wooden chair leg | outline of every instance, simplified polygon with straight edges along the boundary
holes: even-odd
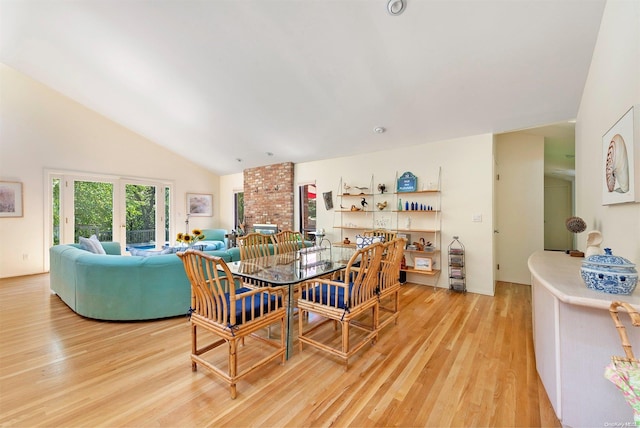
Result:
[[[346,356],[348,354],[349,350],[349,322],[341,322],[342,326],[342,345],[343,353],[345,354],[345,371],[349,370],[348,369],[348,356]]]
[[[198,327],[194,324],[192,324],[191,332],[191,336],[192,342],[191,351],[192,355],[196,355],[197,345],[197,336],[196,327]],[[197,366],[196,362],[192,359],[192,371],[197,371]]]
[[[235,378],[237,374],[237,347],[236,340],[229,340],[229,376],[231,380],[230,386],[230,390],[231,398],[235,399],[237,395]]]
[[[299,329],[298,331],[299,337],[303,337],[303,321],[305,317],[305,311],[301,309],[299,309],[298,320],[299,325]],[[302,340],[298,340],[299,347],[299,351],[302,352],[303,348],[303,344]]]

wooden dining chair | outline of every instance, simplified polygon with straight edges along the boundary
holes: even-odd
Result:
[[[225,262],[222,258],[191,249],[177,254],[182,259],[186,274],[191,284],[191,308],[190,313],[191,335],[191,352],[192,370],[196,371],[199,363],[229,385],[232,400],[237,396],[236,385],[238,380],[280,357],[283,365],[286,357],[285,316],[284,296],[281,290],[269,288],[253,289],[241,287],[242,282],[233,276]],[[271,352],[262,352],[255,362],[244,364],[242,370],[238,372],[238,343],[244,343],[244,339],[249,336],[275,349]],[[197,332],[199,326],[219,338],[208,344],[199,347],[197,341]],[[280,325],[280,335],[278,339],[273,340],[256,332],[274,324]],[[205,359],[205,354],[212,352],[226,343],[229,356],[220,359],[220,349],[216,357]],[[264,350],[264,346],[259,347]]]
[[[367,230],[363,231],[363,236],[377,236],[383,238],[383,242],[389,242],[396,238],[396,232],[391,231],[386,229],[375,229],[371,230]]]
[[[278,254],[295,252],[302,248],[306,247],[302,234],[300,232],[296,232],[289,230],[285,230],[272,235],[271,234],[271,239],[273,244],[277,249]]]
[[[300,296],[298,300],[299,318],[299,346],[301,351],[305,343],[337,357],[344,361],[346,371],[348,367],[348,360],[366,344],[377,340],[378,324],[378,298],[376,288],[382,254],[382,243],[376,243],[361,249],[357,249],[345,268],[344,278],[350,278],[350,281],[340,281],[323,278],[306,281],[301,284]],[[320,342],[318,331],[328,322],[335,322],[341,326],[341,337],[329,337],[328,341]],[[352,342],[349,331],[352,327],[362,332],[357,343]],[[306,315],[311,313],[316,314],[322,318],[320,322],[311,321]],[[370,310],[371,318],[367,323],[366,315]],[[332,343],[339,339],[340,346]]]
[[[271,241],[270,235],[254,232],[243,236],[237,237],[237,245],[240,251],[240,259],[245,260],[269,255],[271,254],[269,245]]]
[[[271,254],[270,246],[273,247],[273,253],[276,254],[277,248],[271,244],[271,236],[255,232],[237,238],[236,242],[240,252],[240,257],[241,261],[245,261],[261,257],[268,256]],[[246,280],[244,285],[254,288],[259,288],[265,286],[265,284],[256,280]]]
[[[378,281],[378,292],[380,300],[379,307],[381,312],[390,313],[390,316],[386,317],[379,313],[378,324],[378,331],[393,321],[397,325],[399,314],[399,302],[401,282],[400,281],[400,269],[405,246],[406,242],[406,238],[396,238],[383,244],[383,253]],[[385,306],[390,301],[390,306]]]

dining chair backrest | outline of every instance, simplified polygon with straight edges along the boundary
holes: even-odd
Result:
[[[377,236],[383,238],[383,242],[389,242],[396,238],[396,232],[384,229],[375,229],[373,230],[366,230],[363,232],[363,236]]]
[[[270,247],[271,239],[269,235],[254,232],[237,238],[237,245],[240,251],[240,259],[245,260],[270,255]],[[274,254],[275,252],[275,246],[274,248]]]
[[[301,233],[288,230],[282,231],[275,234],[271,235],[272,242],[277,248],[278,255],[279,254],[295,252],[302,248],[305,248],[305,245],[303,237]]]
[[[406,242],[406,238],[396,238],[383,244],[384,251],[381,263],[379,283],[378,285],[381,292],[400,283],[400,268]]]
[[[219,257],[206,254],[193,250],[178,254],[182,259],[186,274],[191,284],[191,312],[223,326],[228,324],[233,325],[237,324],[235,305],[235,292],[238,285],[224,260]],[[225,296],[230,295],[228,300]]]
[[[383,249],[383,243],[375,243],[360,249],[357,249],[349,261],[345,269],[344,279],[351,284],[349,296],[349,306],[354,307],[370,299],[375,297],[379,271],[380,271]]]

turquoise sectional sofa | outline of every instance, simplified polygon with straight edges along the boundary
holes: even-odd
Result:
[[[120,244],[116,242],[100,242],[107,255],[92,253],[81,248],[80,244],[58,245],[50,248],[50,287],[72,310],[81,315],[92,319],[127,321],[156,319],[183,315],[187,314],[190,307],[191,292],[181,259],[175,254],[166,254],[147,257],[121,255]],[[239,249],[234,248],[227,250],[204,251],[207,253],[219,256],[226,261],[236,261],[240,259]]]

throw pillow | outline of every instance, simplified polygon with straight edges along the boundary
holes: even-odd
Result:
[[[105,250],[100,243],[96,235],[93,235],[89,238],[79,237],[79,241],[81,248],[92,253],[97,254],[106,254]]]
[[[379,236],[366,236],[356,235],[356,246],[359,250],[365,247],[373,244],[377,242],[382,242],[382,238]]]
[[[95,234],[90,236],[89,240],[92,241],[94,246],[95,246],[96,254],[106,254],[106,253],[100,242]]]

